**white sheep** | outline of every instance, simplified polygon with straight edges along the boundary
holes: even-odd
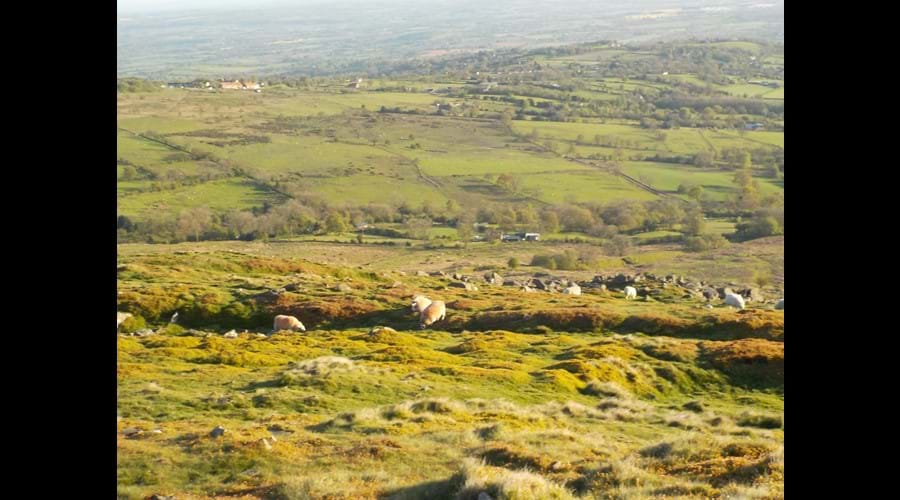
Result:
[[[117,328],[126,320],[129,318],[133,317],[133,315],[129,313],[127,313],[117,312]]]
[[[423,312],[432,302],[431,300],[426,297],[422,295],[415,295],[412,299],[411,308],[412,312],[419,313]]]
[[[634,287],[628,286],[627,285],[624,289],[625,297],[627,299],[633,299],[637,297],[637,291]]]
[[[562,291],[563,294],[580,295],[582,294],[581,288],[576,284],[574,282],[572,285],[566,288]]]
[[[274,317],[273,333],[284,330],[298,330],[302,332],[306,331],[305,327],[295,316],[282,315],[278,315]]]
[[[413,312],[418,312],[420,315],[420,328],[423,329],[440,320],[445,319],[446,311],[446,307],[444,301],[434,301],[422,295],[415,295],[411,307]]]
[[[725,304],[731,306],[736,307],[739,309],[745,309],[745,303],[744,298],[740,295],[733,293],[727,293],[725,297]]]

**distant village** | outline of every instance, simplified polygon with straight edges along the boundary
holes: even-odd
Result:
[[[163,88],[197,89],[204,89],[211,90],[215,89],[232,90],[248,90],[260,93],[265,85],[265,83],[257,82],[250,80],[239,80],[227,81],[223,79],[219,81],[200,81],[200,80],[188,82],[170,82],[160,86]]]

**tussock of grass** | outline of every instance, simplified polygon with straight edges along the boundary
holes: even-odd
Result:
[[[499,500],[573,499],[573,495],[562,486],[551,481],[537,474],[524,470],[510,470],[500,467],[491,466],[473,459],[467,459],[462,464],[459,474],[461,478],[462,488],[455,497],[458,500],[476,500],[481,492],[485,492],[493,498]]]
[[[347,358],[334,356],[325,356],[317,358],[303,361],[294,364],[281,375],[280,382],[283,385],[307,385],[311,379],[326,378],[336,374],[349,372],[358,369],[356,364],[351,360]]]

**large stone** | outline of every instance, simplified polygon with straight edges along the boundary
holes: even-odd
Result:
[[[459,288],[463,288],[468,291],[478,291],[478,287],[473,284],[468,282],[453,282],[448,285],[451,287]]]
[[[498,284],[503,282],[502,276],[495,272],[489,272],[484,274],[484,278],[487,283],[492,284]]]
[[[220,426],[216,426],[210,433],[210,437],[216,438],[220,437],[225,434],[226,431],[224,427]]]
[[[775,304],[774,308],[778,310],[784,310],[784,299],[782,298]]]
[[[233,338],[238,338],[238,333],[234,330],[230,330],[223,335],[224,338],[235,339]]]
[[[582,293],[581,288],[576,284],[572,284],[572,285],[564,289],[563,289],[562,293],[572,295],[581,295]]]
[[[347,293],[352,291],[351,287],[345,283],[340,283],[335,286],[335,289],[338,291]]]

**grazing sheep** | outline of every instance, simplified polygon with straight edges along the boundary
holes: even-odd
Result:
[[[294,316],[282,315],[277,315],[274,319],[273,332],[284,330],[298,331],[305,332],[306,330],[304,325]]]
[[[784,300],[783,298],[777,302],[774,307],[774,309],[781,310],[785,309],[784,308]]]
[[[744,298],[740,295],[733,293],[727,293],[725,297],[725,304],[731,306],[737,307],[739,309],[745,309],[745,303]]]
[[[117,328],[127,319],[133,317],[133,315],[129,313],[127,313],[117,312]]]
[[[627,299],[633,299],[637,297],[637,291],[634,287],[628,286],[627,285],[624,289],[625,297]]]
[[[572,285],[566,288],[562,291],[563,294],[580,295],[582,294],[581,288],[578,285],[573,283]]]
[[[442,301],[432,301],[422,312],[420,315],[420,328],[424,329],[428,326],[430,326],[434,323],[445,318],[446,310],[445,303]]]

